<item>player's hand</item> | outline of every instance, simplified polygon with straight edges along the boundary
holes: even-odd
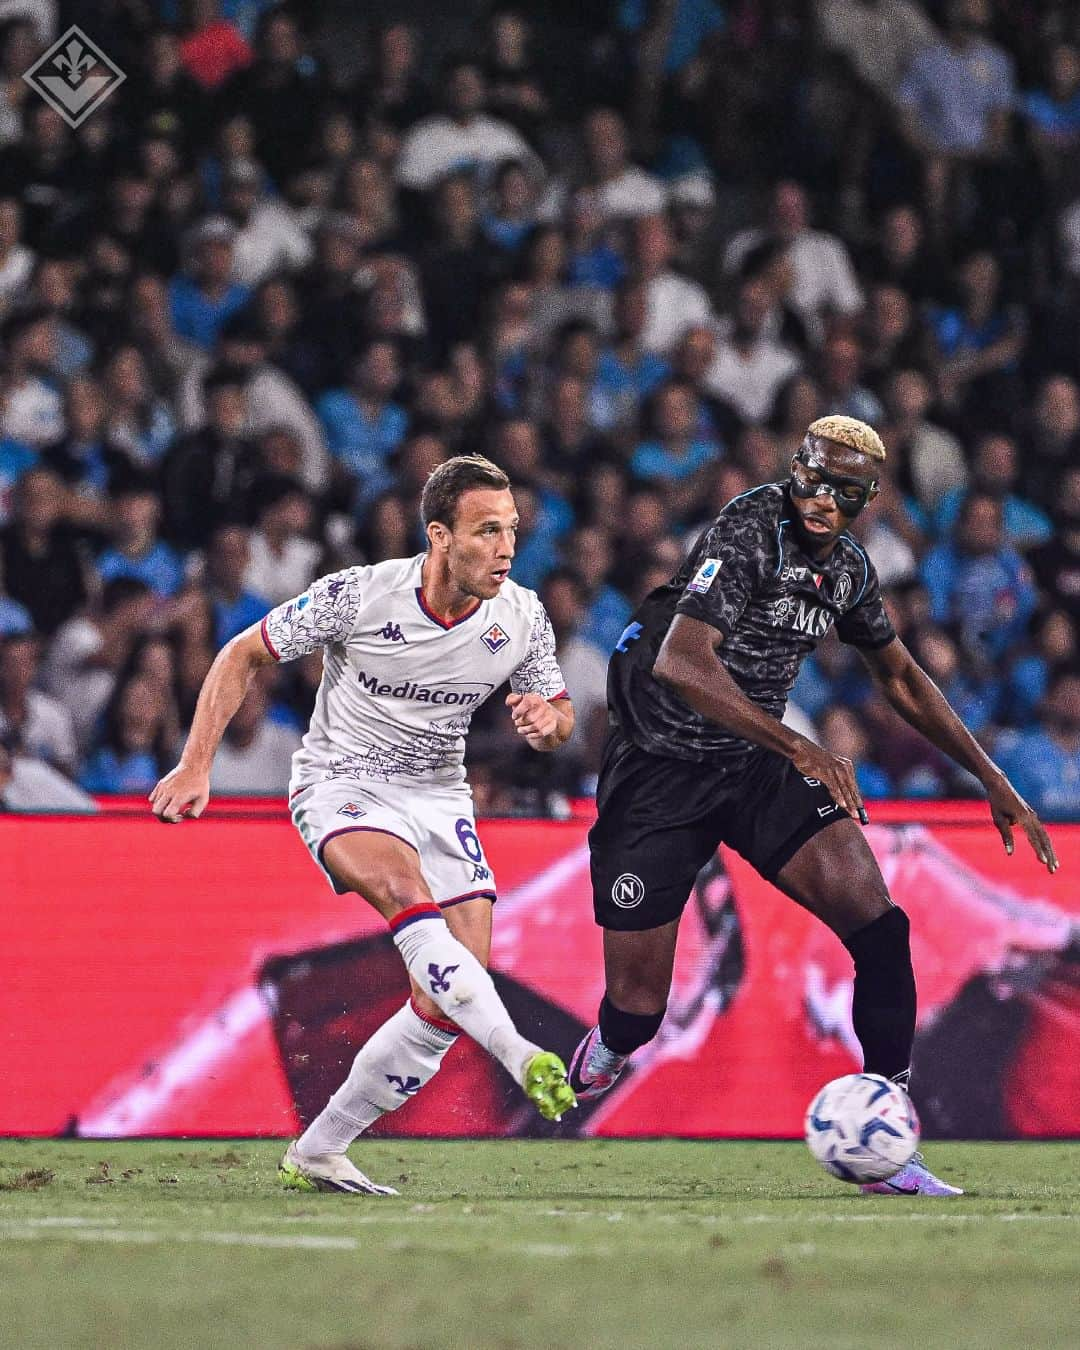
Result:
[[[1006,851],[1010,856],[1014,851],[1013,826],[1018,826],[1023,829],[1039,861],[1053,874],[1060,866],[1047,831],[1035,812],[1017,792],[1005,776],[1001,775],[986,784],[993,822],[1001,835]]]
[[[833,754],[805,738],[801,738],[799,746],[791,761],[800,774],[809,779],[815,779],[824,785],[840,808],[866,825],[869,821],[856,780],[854,764],[849,758]]]
[[[165,823],[179,823],[186,815],[196,819],[202,814],[210,798],[209,776],[207,772],[186,767],[182,762],[160,780],[148,796],[154,814]]]
[[[510,693],[506,699],[506,706],[510,709],[513,722],[518,733],[531,743],[534,740],[543,741],[557,731],[559,724],[558,716],[547,700],[537,693]]]

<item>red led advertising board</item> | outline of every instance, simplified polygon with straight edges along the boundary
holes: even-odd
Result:
[[[276,803],[240,812],[218,802],[202,820],[165,828],[141,810],[90,817],[0,817],[0,889],[6,943],[0,973],[0,1135],[281,1136],[295,1133],[343,1079],[357,1047],[407,996],[406,976],[381,920],[355,896],[334,896]],[[859,1067],[850,1019],[851,961],[836,939],[726,850],[702,873],[686,911],[667,1022],[613,1093],[554,1128],[535,1120],[501,1070],[463,1036],[430,1086],[377,1127],[384,1133],[488,1136],[509,1133],[790,1137],[799,1134],[806,1103],[823,1081]],[[928,1134],[964,1137],[1080,1136],[1080,825],[1052,828],[1062,870],[1049,878],[1021,840],[1010,860],[980,806],[879,807],[867,833],[895,899],[910,913],[920,1002],[914,1091]],[[593,1020],[603,985],[599,934],[592,921],[585,819],[566,822],[489,821],[480,828],[499,885],[491,965],[498,987],[523,1033],[566,1055]]]

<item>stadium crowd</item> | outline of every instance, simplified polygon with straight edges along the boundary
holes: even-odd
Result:
[[[513,576],[544,597],[581,730],[560,756],[521,754],[500,700],[490,701],[471,739],[471,771],[480,812],[543,811],[590,787],[603,734],[605,662],[637,602],[676,569],[696,531],[739,491],[782,477],[808,423],[827,410],[870,420],[889,448],[882,494],[854,527],[879,570],[897,630],[1035,807],[1048,818],[1080,817],[1080,15],[1074,3],[991,0],[617,0],[585,7],[554,0],[459,14],[436,32],[394,19],[362,29],[360,7],[272,5],[255,0],[0,0],[0,798],[5,809],[91,804],[87,794],[147,791],[172,761],[203,676],[221,644],[327,570],[419,551],[418,495],[430,468],[454,452],[485,451],[512,475],[522,523]],[[955,795],[973,787],[875,698],[855,653],[830,638],[799,676],[790,715],[830,748],[854,758],[865,797]],[[217,792],[281,791],[320,676],[318,656],[277,669],[253,688],[223,742],[211,780]],[[110,99],[74,131],[20,76],[74,20],[127,74]]]

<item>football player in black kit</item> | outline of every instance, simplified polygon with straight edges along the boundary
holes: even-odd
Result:
[[[703,533],[680,572],[645,598],[615,649],[609,668],[608,697],[612,728],[604,750],[597,792],[598,818],[589,835],[595,916],[604,933],[606,987],[597,1025],[576,1048],[568,1076],[579,1098],[589,1100],[611,1087],[632,1052],[657,1035],[670,987],[678,924],[697,874],[723,841],[738,852],[766,879],[831,927],[854,960],[853,1022],[866,1069],[906,1085],[917,1017],[907,915],[893,903],[857,820],[867,823],[852,763],[790,730],[779,721],[801,662],[834,625],[841,641],[856,646],[886,699],[906,720],[981,781],[1007,852],[1013,852],[1013,827],[1020,827],[1051,874],[1059,865],[1043,824],[982,749],[901,642],[885,613],[873,564],[846,528],[877,494],[877,473],[886,451],[873,427],[836,414],[814,421],[795,456],[789,481],[764,484],[733,499]],[[961,1192],[932,1176],[918,1154],[898,1175],[863,1189],[892,1194],[955,1195]]]

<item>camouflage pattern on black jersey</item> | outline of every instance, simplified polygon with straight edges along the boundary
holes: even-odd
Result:
[[[608,697],[612,718],[630,740],[650,752],[699,762],[742,761],[752,747],[701,716],[651,675],[656,656],[675,614],[684,614],[709,624],[723,637],[717,655],[748,698],[779,719],[802,662],[834,625],[841,641],[868,648],[883,647],[896,636],[882,604],[877,574],[861,546],[847,533],[840,536],[827,562],[815,562],[798,545],[786,484],[772,482],[733,499],[702,534],[678,574],[643,600],[609,664]]]

